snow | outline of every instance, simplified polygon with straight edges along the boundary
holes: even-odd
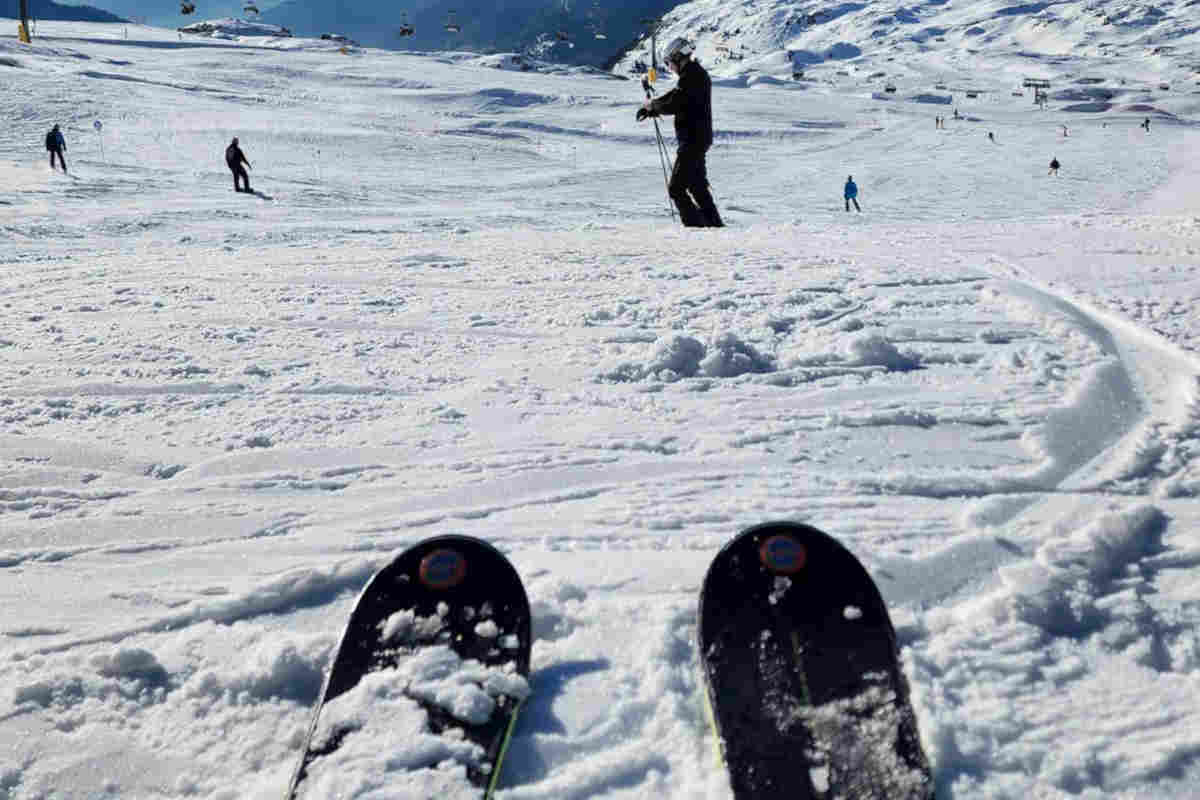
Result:
[[[931,106],[903,99],[928,88],[950,48],[908,61],[922,77],[881,103],[856,79],[882,67],[852,31],[796,49],[835,55],[851,75],[842,85],[791,80],[786,59],[717,64],[710,177],[728,229],[686,231],[670,221],[653,129],[634,120],[641,86],[580,68],[513,69],[511,60],[461,53],[404,55],[300,38],[208,39],[145,27],[42,21],[32,47],[2,38],[0,114],[0,304],[0,797],[278,798],[288,783],[334,648],[358,591],[397,551],[429,535],[460,532],[494,542],[522,574],[534,614],[530,692],[499,783],[505,799],[729,797],[705,714],[695,652],[697,590],[713,554],[742,527],[772,519],[806,520],[836,536],[867,565],[890,607],[939,797],[1188,798],[1200,780],[1200,587],[1200,358],[1200,164],[1193,95],[1127,86],[1111,110],[1080,115],[1053,98],[1044,112],[1010,91],[1021,72],[998,48],[961,57],[981,95],[938,131]],[[344,751],[333,790],[347,797],[447,796],[474,753],[431,749],[417,762],[418,728],[407,722]],[[347,699],[343,720],[362,721],[369,706],[411,704],[403,683],[470,718],[494,695],[452,682],[440,661],[419,676],[382,674]],[[1176,56],[1144,60],[1024,57],[1060,89],[1080,73],[1178,85]],[[235,134],[249,156],[256,195],[233,194],[221,155]],[[52,123],[64,125],[70,176],[49,171],[40,143]],[[377,760],[429,765],[407,791],[380,778]],[[862,214],[843,211],[840,189],[847,173],[859,183]],[[1149,133],[1131,106],[1145,96],[1159,112]],[[418,621],[394,618],[380,633],[399,637]]]

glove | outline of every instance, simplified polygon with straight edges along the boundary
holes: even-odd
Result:
[[[636,118],[638,122],[642,121],[648,117],[652,115],[649,109],[645,107],[640,107],[636,113]]]

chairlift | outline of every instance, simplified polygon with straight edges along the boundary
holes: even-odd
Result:
[[[258,7],[252,3],[250,3],[244,6],[244,13],[257,15],[261,12]]]
[[[569,0],[562,0],[562,8],[561,21],[556,34],[557,40],[561,42],[570,42],[569,27],[570,10],[569,5]]]
[[[594,38],[601,40],[606,40],[607,38],[606,34],[598,30],[594,32]]]
[[[196,9],[195,4],[186,0],[181,0],[181,4],[180,13],[184,15],[189,15],[195,12]]]
[[[461,26],[457,23],[454,10],[450,10],[448,13],[448,17],[445,26],[445,30],[448,32],[457,34],[461,32]]]
[[[399,28],[397,32],[398,36],[402,37],[414,35],[415,31],[414,27],[407,21],[407,12],[403,13]]]

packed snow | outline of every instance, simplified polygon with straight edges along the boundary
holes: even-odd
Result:
[[[1069,111],[1074,95],[1038,109],[984,53],[958,63],[987,94],[973,103],[952,86],[955,109],[874,94],[874,86],[772,79],[764,70],[717,76],[709,173],[726,230],[683,230],[669,216],[653,126],[634,121],[641,85],[581,70],[510,70],[494,56],[397,54],[293,37],[216,39],[136,26],[41,21],[31,47],[0,38],[0,303],[0,795],[9,798],[280,798],[292,774],[331,655],[358,591],[399,550],[429,535],[458,532],[494,542],[523,576],[535,618],[529,694],[499,783],[505,800],[729,798],[703,706],[695,649],[697,590],[713,554],[742,527],[772,519],[804,520],[836,536],[868,567],[889,604],[939,798],[1193,798],[1200,783],[1200,509],[1200,166],[1193,95],[1153,89],[1153,129],[1142,110]],[[404,796],[373,767],[346,767],[346,797]],[[234,135],[247,153],[255,194],[234,194],[222,151]],[[347,701],[407,703],[398,675],[382,674]],[[41,140],[54,122],[66,132],[68,175],[50,170]],[[1068,56],[1038,62],[1040,73],[1066,86],[1089,62]],[[373,742],[413,761],[408,728]],[[852,173],[863,212],[843,211],[841,188]],[[428,679],[452,703],[481,697]]]

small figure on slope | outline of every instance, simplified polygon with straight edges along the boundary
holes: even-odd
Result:
[[[50,169],[54,169],[56,156],[65,174],[67,170],[63,153],[66,149],[65,140],[58,124],[55,124],[50,132],[48,132],[45,141],[45,145],[50,154]]]
[[[1050,161],[1048,174],[1051,175],[1057,176],[1060,164],[1056,157]]]
[[[706,70],[691,57],[692,45],[682,38],[676,38],[667,47],[665,58],[669,66],[678,76],[678,86],[638,108],[636,115],[638,121],[662,115],[673,115],[678,148],[674,167],[668,185],[668,193],[678,209],[682,223],[690,227],[724,227],[710,191],[706,171],[706,154],[713,141],[711,102],[711,80]]]
[[[225,160],[233,175],[235,192],[251,192],[248,174],[243,166],[250,167],[250,163],[239,146],[238,138],[234,137],[225,152]],[[244,189],[239,188],[239,176],[244,184]]]
[[[858,188],[852,176],[848,176],[847,180],[844,187],[844,193],[845,207],[847,212],[849,211],[851,202],[853,202],[855,209],[861,214],[861,209],[857,201]]]

